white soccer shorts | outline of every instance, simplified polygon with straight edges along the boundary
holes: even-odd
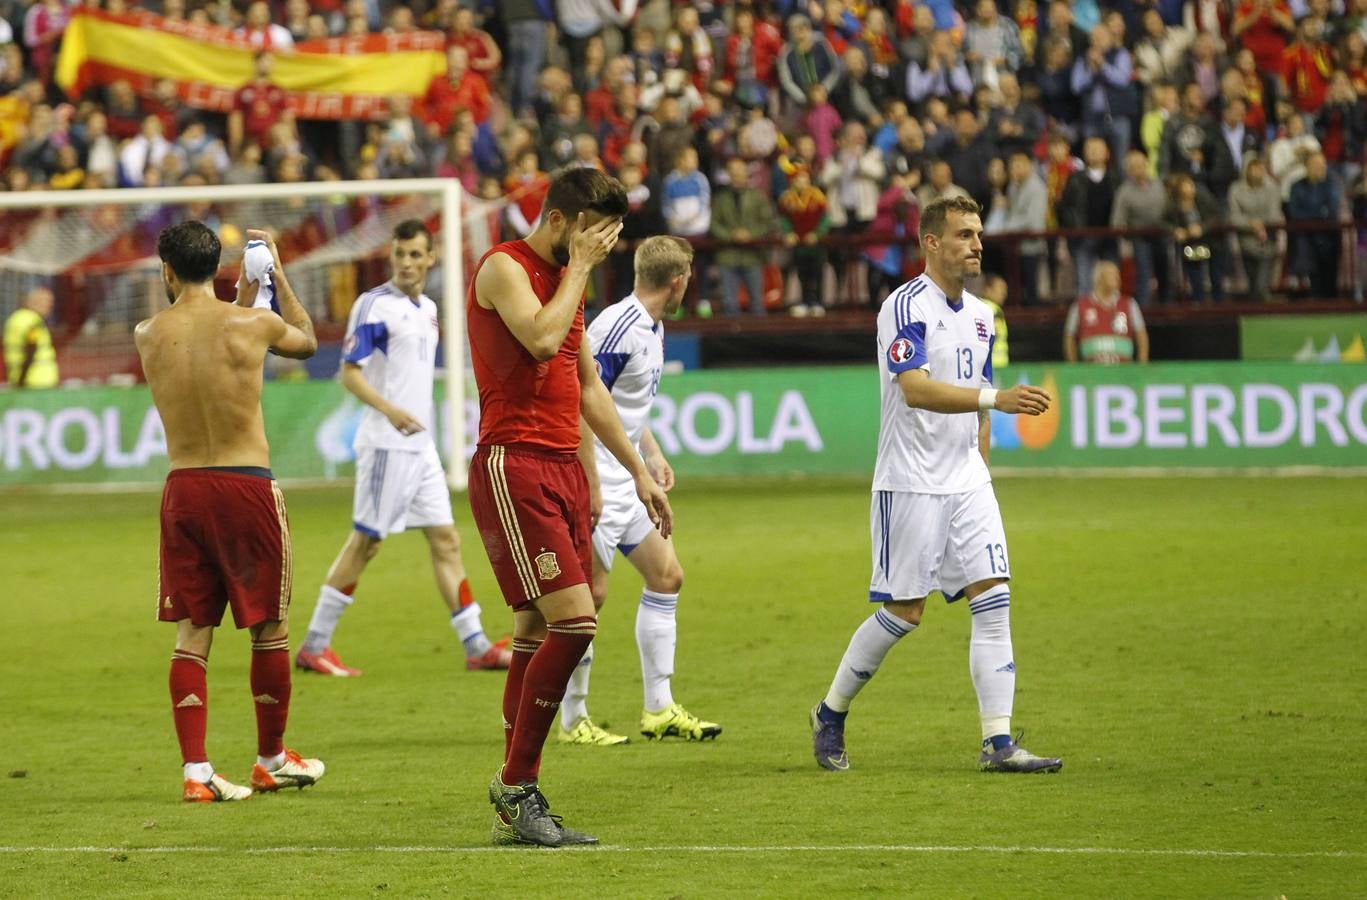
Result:
[[[987,484],[966,493],[944,495],[886,491],[874,491],[871,504],[872,570],[869,598],[872,602],[919,599],[940,590],[948,603],[960,598],[966,586],[985,580],[1010,577],[1006,542],[1000,512],[991,484]]]
[[[605,570],[611,571],[616,551],[620,549],[627,556],[655,530],[644,505],[636,495],[634,483],[626,482],[616,486],[603,485],[603,511],[593,531],[592,540],[594,554]]]
[[[453,524],[452,509],[444,471],[434,444],[422,450],[397,450],[369,447],[358,448],[352,522],[356,530],[371,537],[380,539],[407,529]]]

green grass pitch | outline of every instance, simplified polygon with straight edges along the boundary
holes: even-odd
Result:
[[[335,645],[366,674],[358,680],[296,678],[289,743],[328,762],[328,776],[315,788],[223,806],[184,806],[165,680],[174,629],[153,620],[158,497],[6,495],[0,636],[0,896],[515,896],[1338,897],[1367,895],[1367,664],[1367,488],[1355,479],[1020,479],[999,481],[1014,571],[1013,627],[1019,676],[1015,718],[1032,750],[1066,759],[1062,774],[1021,778],[977,773],[977,711],[967,668],[967,610],[932,600],[922,628],[896,648],[849,716],[850,773],[835,776],[813,764],[806,714],[825,689],[852,630],[868,613],[868,487],[863,481],[684,484],[674,492],[686,582],[681,602],[675,697],[726,728],[717,743],[546,748],[542,782],[556,812],[605,841],[601,850],[491,849],[485,788],[501,757],[500,674],[467,672],[433,585],[421,537],[391,539],[363,581]],[[599,720],[631,732],[641,705],[633,626],[638,577],[621,564],[602,620],[589,707]],[[246,635],[224,628],[211,657],[209,753],[224,774],[245,780],[254,752]],[[301,639],[320,579],[349,528],[350,491],[288,491],[295,546],[294,645]],[[473,582],[493,632],[509,626],[462,496],[455,499]]]

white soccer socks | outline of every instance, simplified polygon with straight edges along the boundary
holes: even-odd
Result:
[[[655,713],[674,704],[670,681],[673,673],[677,633],[676,610],[679,594],[666,594],[643,589],[638,611],[635,628],[642,669],[644,692],[644,709]]]
[[[319,597],[309,625],[307,634],[301,649],[309,653],[322,653],[330,644],[334,633],[346,608],[355,601],[352,596],[325,584],[321,587]]]
[[[568,732],[579,719],[588,716],[587,699],[590,681],[590,673],[593,657],[593,644],[590,643],[579,662],[571,673],[561,705],[560,710],[562,728]]]
[[[451,615],[450,622],[462,642],[465,655],[469,657],[479,656],[488,651],[492,645],[485,634],[482,624],[482,610],[477,602],[472,602]]]
[[[1010,592],[1007,583],[989,589],[968,603],[971,615],[971,634],[969,658],[972,679],[978,697],[984,742],[993,737],[1009,735],[1016,679],[1009,619]]]
[[[824,701],[826,708],[837,713],[846,713],[853,699],[877,671],[888,652],[899,640],[912,632],[917,627],[880,608],[861,625],[852,637]]]

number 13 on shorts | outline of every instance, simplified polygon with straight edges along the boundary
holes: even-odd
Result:
[[[1009,570],[1005,547],[1003,543],[988,543],[985,549],[992,574],[1009,575]]]

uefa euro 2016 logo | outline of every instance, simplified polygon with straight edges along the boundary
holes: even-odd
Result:
[[[903,363],[910,359],[914,353],[914,346],[910,340],[905,338],[898,338],[889,347],[888,354],[890,361],[894,363]]]

